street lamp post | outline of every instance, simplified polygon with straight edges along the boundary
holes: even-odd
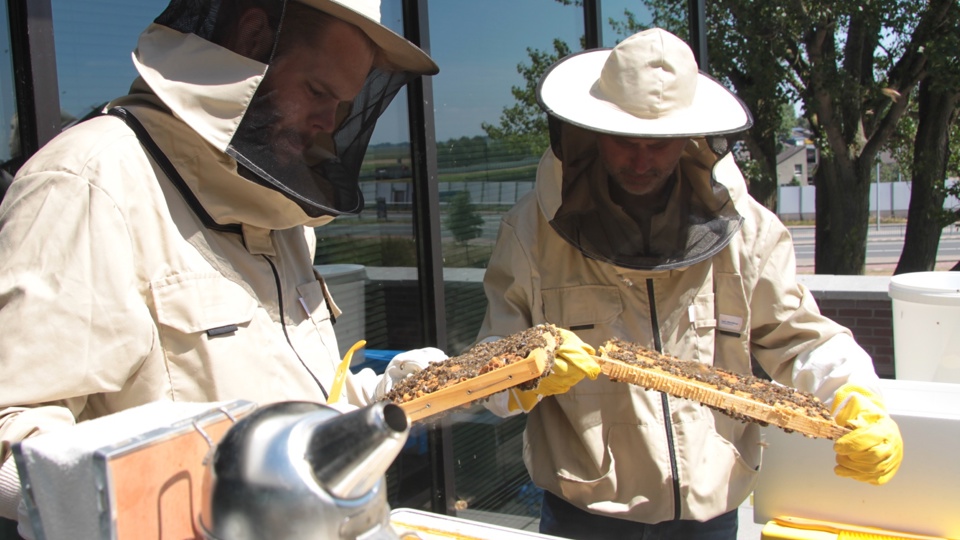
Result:
[[[876,230],[879,231],[880,229],[880,161],[878,158],[876,165]]]

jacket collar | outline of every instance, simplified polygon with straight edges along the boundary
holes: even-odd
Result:
[[[321,227],[334,219],[330,216],[309,217],[299,205],[275,190],[244,178],[238,172],[236,161],[216,148],[166,106],[151,90],[143,79],[138,79],[132,86],[130,94],[112,102],[107,107],[123,106],[128,108],[142,123],[161,151],[166,155],[207,213],[219,224],[241,224],[245,230],[282,230],[298,226]]]
[[[297,226],[321,226],[333,220],[331,216],[309,217],[298,204],[277,191],[239,176],[236,160],[228,156],[225,151],[266,69],[266,65],[243,57],[191,34],[184,34],[161,25],[151,24],[141,35],[132,59],[141,77],[134,82],[129,95],[112,102],[108,106],[126,106],[144,125],[158,146],[170,160],[203,207],[218,224],[241,224],[247,229],[281,230]]]
[[[185,34],[158,24],[151,24],[140,36],[133,58],[134,65],[142,78],[153,92],[177,117],[181,119],[217,150],[225,151],[267,69],[267,65],[244,57],[192,34]]]

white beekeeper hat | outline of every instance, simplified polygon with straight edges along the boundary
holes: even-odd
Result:
[[[401,69],[414,73],[432,75],[439,71],[438,67],[426,53],[406,39],[381,24],[380,0],[295,0],[301,3],[334,16],[357,27],[379,46],[388,61]]]
[[[551,66],[538,85],[537,96],[541,107],[550,114],[564,121],[591,131],[631,137],[682,137],[720,135],[743,131],[752,125],[752,118],[745,104],[715,80],[699,71],[691,49],[685,42],[665,30],[654,28],[632,35],[612,49],[592,50],[569,56]]]

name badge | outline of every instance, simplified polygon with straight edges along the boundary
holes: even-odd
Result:
[[[741,331],[743,324],[743,318],[737,316],[722,314],[720,314],[718,324],[719,329],[723,331],[733,332],[737,333]]]

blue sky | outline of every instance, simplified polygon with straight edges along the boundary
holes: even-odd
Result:
[[[554,37],[562,38],[576,50],[583,25],[579,9],[562,5],[555,0],[430,0],[429,5],[431,54],[442,70],[433,80],[438,140],[482,134],[481,122],[496,123],[502,109],[513,104],[510,87],[524,84],[516,70],[517,64],[528,61],[526,47],[551,51]],[[168,0],[52,0],[61,107],[73,115],[85,114],[93,106],[126,92],[135,75],[130,55],[143,28],[166,7]],[[377,129],[372,142],[399,142],[407,138],[405,124],[399,120],[405,108],[395,105],[388,110]],[[0,118],[11,119],[15,105],[10,88],[8,53],[0,56],[0,68],[4,81],[0,88]],[[400,28],[400,0],[382,0],[383,22],[395,30]],[[604,19],[622,14],[624,6],[639,12],[639,0],[603,0]],[[0,160],[6,156],[8,129],[0,129]],[[607,25],[604,33],[605,45],[612,46],[615,38]],[[6,10],[2,11],[0,22],[6,32]],[[397,98],[397,104],[405,103],[405,95]]]

